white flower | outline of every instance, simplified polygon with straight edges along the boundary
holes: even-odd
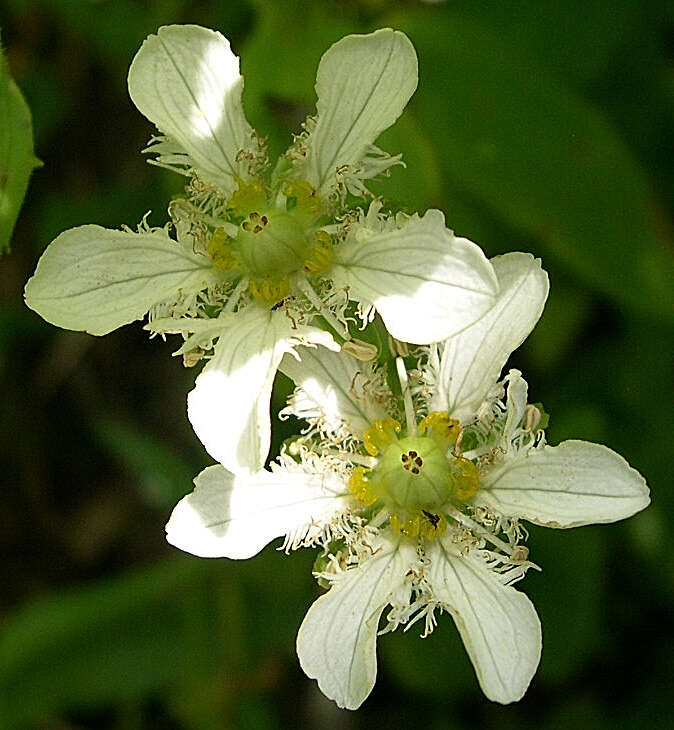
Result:
[[[146,150],[156,155],[155,163],[188,176],[185,198],[170,203],[170,222],[165,228],[114,231],[91,225],[65,231],[47,248],[25,290],[26,304],[57,326],[102,335],[150,313],[149,330],[157,334],[180,333],[186,341],[179,351],[188,365],[210,357],[188,400],[188,417],[210,454],[232,471],[255,471],[263,466],[269,445],[269,389],[280,358],[296,344],[320,344],[334,348],[350,338],[345,310],[350,300],[358,303],[357,312],[366,324],[376,308],[394,337],[417,344],[438,341],[474,323],[493,305],[498,285],[493,269],[478,246],[449,232],[441,212],[432,209],[423,216],[384,215],[381,201],[372,201],[367,211],[347,207],[349,196],[368,196],[365,181],[402,162],[373,146],[375,139],[398,118],[417,85],[417,58],[405,34],[388,29],[342,39],[323,55],[317,73],[317,115],[306,120],[303,131],[272,169],[263,143],[245,119],[241,98],[243,85],[238,59],[221,33],[190,25],[164,27],[146,40],[130,66],[129,92],[136,106],[161,132]]]
[[[527,404],[527,387],[519,372],[512,369],[502,382],[497,381],[509,354],[523,341],[540,317],[548,291],[547,276],[533,256],[515,253],[493,259],[501,287],[497,304],[476,325],[439,345],[413,349],[419,367],[408,375],[402,357],[396,358],[394,374],[336,353],[306,351],[300,361],[286,357],[280,367],[298,384],[287,411],[308,420],[308,429],[268,472],[235,477],[220,466],[208,468],[195,479],[196,490],[177,505],[167,526],[167,540],[181,549],[208,557],[248,558],[275,537],[285,536],[285,549],[316,545],[324,547],[314,573],[330,589],[311,606],[298,633],[297,652],[303,669],[341,707],[355,709],[366,699],[376,679],[376,638],[385,610],[385,632],[423,617],[428,634],[436,624],[435,609],[451,613],[487,698],[504,704],[523,696],[537,667],[541,648],[541,626],[530,600],[512,586],[530,567],[522,519],[556,528],[622,520],[647,506],[649,498],[645,480],[616,453],[601,445],[569,440],[556,447],[545,446],[541,409]],[[388,387],[392,375],[398,376],[399,389]]]

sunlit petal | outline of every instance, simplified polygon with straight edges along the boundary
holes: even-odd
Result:
[[[239,72],[239,59],[231,52],[229,41],[218,32],[192,25],[161,27],[157,34],[147,38],[131,64],[128,81],[130,96],[140,112],[156,125],[160,131],[179,144],[190,157],[195,168],[210,181],[216,183],[226,192],[235,190],[235,177],[245,173],[238,153],[254,148],[252,129],[246,120],[241,101],[243,80]]]
[[[429,565],[427,569],[428,581],[434,598],[452,615],[474,668],[482,690],[489,699],[505,704],[519,700],[524,694],[538,666],[541,650],[541,629],[539,620],[533,605],[526,595],[504,584],[504,576],[494,573],[476,553],[461,554],[458,547],[446,538],[429,546],[428,551]]]
[[[302,531],[302,536],[306,536],[312,529],[320,533],[320,527],[345,509],[348,503],[347,490],[342,480],[333,475],[310,474],[300,471],[289,471],[277,465],[273,471],[262,471],[249,475],[236,476],[218,465],[209,467],[200,473],[195,480],[195,490],[181,500],[175,508],[166,527],[168,542],[185,551],[201,557],[224,557],[242,559],[251,557],[275,538]]]
[[[499,284],[500,289],[494,306],[473,325],[440,345],[440,367],[437,379],[437,385],[430,404],[430,410],[447,410],[456,418],[463,421],[471,418],[499,377],[502,369],[511,353],[523,342],[540,318],[549,289],[547,273],[541,268],[540,260],[526,253],[510,253],[491,259]]]
[[[410,41],[403,33],[389,29],[381,29],[368,35],[350,35],[337,42],[323,55],[318,69],[316,84],[318,121],[309,138],[304,176],[324,195],[335,183],[335,173],[340,166],[357,164],[369,145],[398,118],[417,86],[418,74],[416,53]]]
[[[421,219],[416,215],[399,227],[374,229],[365,224],[354,224],[350,236],[335,249],[335,264],[332,275],[337,286],[347,286],[353,298],[377,308],[391,335],[402,341],[423,344],[442,340],[468,327],[490,310],[495,301],[498,285],[492,266],[477,245],[465,239],[456,237],[446,228],[443,214],[437,210],[429,210]]]
[[[502,514],[516,516],[544,526],[563,528],[599,523],[607,523],[626,518],[645,508],[650,502],[648,487],[643,477],[618,454],[605,446],[578,440],[568,440],[555,447],[549,446],[524,452],[504,461],[485,473],[479,495],[479,500]]]
[[[195,293],[218,281],[220,274],[212,268],[209,258],[192,253],[171,239],[164,229],[143,233],[111,230],[95,225],[86,225],[63,232],[51,243],[40,258],[35,274],[25,286],[25,303],[48,322],[67,329],[86,331],[95,335],[102,335],[144,316],[154,304],[183,295]]]

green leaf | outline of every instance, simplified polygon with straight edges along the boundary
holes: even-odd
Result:
[[[26,191],[30,175],[33,169],[41,164],[34,155],[31,115],[28,106],[15,83],[10,77],[5,58],[0,50],[0,253],[9,249],[10,240]]]
[[[437,611],[438,624],[434,632],[424,639],[419,638],[424,629],[423,620],[406,633],[401,629],[391,634],[379,637],[378,648],[381,658],[380,667],[382,674],[389,675],[402,690],[409,692],[416,692],[427,698],[464,698],[468,695],[476,696],[480,692],[474,672],[450,614]]]
[[[289,0],[283,4],[262,0],[255,0],[258,11],[257,24],[242,49],[234,49],[241,58],[241,69],[244,80],[243,104],[247,117],[259,134],[268,137],[271,159],[284,152],[292,141],[291,134],[298,133],[306,115],[315,113],[315,100],[314,85],[316,73],[321,56],[330,46],[351,31],[342,18],[332,15],[324,5],[306,0]]]
[[[542,568],[542,573],[530,572],[525,580],[517,584],[517,588],[527,593],[538,610],[544,632],[543,651],[540,667],[534,680],[534,687],[546,684],[560,684],[581,673],[588,661],[610,637],[610,630],[602,620],[606,590],[607,529],[617,531],[621,528],[603,526],[569,530],[549,530],[527,524],[526,528],[532,534],[527,546],[531,549],[531,559]]]
[[[412,114],[403,111],[401,117],[377,139],[377,145],[393,156],[401,153],[405,167],[396,166],[389,171],[390,175],[375,178],[368,186],[375,194],[383,196],[388,206],[395,210],[400,209],[409,213],[420,212],[436,204],[442,197],[443,185],[435,151],[419,122]]]
[[[648,178],[629,149],[601,113],[539,61],[529,57],[513,40],[450,13],[432,15],[418,12],[388,19],[393,26],[408,32],[420,56],[420,88],[411,103],[438,154],[438,161],[448,184],[471,195],[506,224],[535,239],[538,254],[562,264],[592,288],[639,312],[674,317],[674,282],[671,251],[658,222],[657,209]]]
[[[542,3],[538,0],[482,0],[478,4],[473,0],[455,0],[451,6],[460,10],[462,16],[486,23],[492,30],[506,36],[528,52],[542,59],[561,74],[581,83],[596,80],[622,50],[622,46],[643,33],[648,15],[648,4],[627,0],[612,0],[609,13],[605,3],[576,0]]]
[[[170,509],[191,487],[196,471],[187,461],[168,444],[152,436],[130,423],[126,423],[115,418],[105,416],[94,422],[93,429],[105,450],[134,473],[138,480],[138,489],[149,504],[162,509]]]
[[[207,587],[210,573],[211,579],[216,565],[180,556],[141,570],[136,570],[115,578],[39,600],[5,620],[0,638],[0,717],[10,726],[24,727],[24,721],[70,706],[84,706],[137,697],[185,677],[208,663],[213,637],[208,626],[216,619]]]

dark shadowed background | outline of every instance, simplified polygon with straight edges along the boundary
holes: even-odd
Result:
[[[177,0],[3,0],[0,29],[10,68],[32,109],[36,152],[45,165],[33,175],[9,253],[0,258],[0,472],[3,484],[0,506],[0,614],[0,728],[54,730],[349,728],[670,728],[674,576],[667,539],[674,499],[671,479],[674,309],[672,247],[674,80],[674,6],[652,0],[449,0],[437,3],[356,0],[184,2]],[[549,442],[575,437],[606,443],[647,476],[654,505],[624,524],[565,531],[531,529],[532,558],[544,568],[518,585],[536,602],[544,628],[542,664],[523,702],[504,708],[484,700],[449,616],[443,616],[433,636],[421,641],[418,628],[380,638],[378,686],[358,713],[339,711],[300,672],[294,652],[295,631],[319,590],[310,574],[314,554],[308,551],[287,557],[272,547],[248,562],[206,561],[181,554],[164,542],[163,527],[175,502],[190,489],[193,476],[209,462],[185,418],[185,396],[196,374],[170,355],[178,342],[150,341],[137,323],[100,339],[51,327],[22,305],[22,288],[44,248],[60,231],[84,223],[133,226],[151,209],[150,224],[162,226],[169,197],[179,192],[182,178],[147,165],[140,153],[153,128],[134,108],[126,92],[126,70],[143,39],[164,23],[196,22],[222,31],[242,58],[246,115],[278,153],[314,103],[313,80],[320,55],[342,35],[389,25],[409,33],[420,58],[420,87],[400,122],[378,141],[389,153],[403,152],[408,169],[396,168],[378,189],[403,210],[443,209],[453,230],[480,243],[489,256],[514,249],[534,252],[551,275],[551,295],[538,329],[511,359],[530,382],[530,395],[550,412]]]

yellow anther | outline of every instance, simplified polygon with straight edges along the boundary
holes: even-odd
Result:
[[[371,483],[366,480],[366,475],[370,470],[364,467],[358,466],[354,471],[349,479],[348,485],[351,492],[356,498],[367,506],[372,505],[378,498]]]
[[[254,180],[248,183],[239,178],[237,181],[239,186],[238,189],[232,196],[228,203],[228,207],[232,209],[237,216],[246,216],[251,211],[257,210],[266,207],[266,192],[264,186],[260,180]]]
[[[376,345],[362,341],[356,338],[353,338],[343,343],[342,346],[341,351],[346,353],[362,361],[370,361],[376,358],[378,353],[378,349]]]
[[[288,182],[284,187],[283,192],[287,198],[295,200],[295,210],[301,215],[314,218],[320,215],[322,211],[322,203],[320,197],[314,187],[307,180],[297,180]]]
[[[382,449],[397,440],[396,434],[401,432],[401,425],[394,419],[390,417],[382,420],[377,420],[365,431],[363,440],[366,451],[373,456],[377,456]]]
[[[458,420],[450,418],[448,413],[444,411],[435,411],[428,414],[419,424],[418,428],[421,435],[425,435],[435,440],[439,447],[445,450],[455,443],[461,430],[460,424]]]
[[[215,268],[225,271],[233,269],[240,265],[240,258],[230,245],[230,239],[223,228],[218,228],[213,233],[207,247],[207,251],[211,258]]]
[[[278,280],[268,277],[261,279],[250,278],[249,285],[249,289],[253,297],[267,304],[276,304],[288,296],[290,289],[289,276],[284,276]]]
[[[324,272],[332,265],[334,258],[332,240],[330,236],[327,232],[319,230],[314,234],[319,243],[310,246],[307,251],[306,258],[303,263],[303,270],[310,275],[315,275]]]
[[[460,457],[453,460],[454,471],[453,475],[454,485],[454,493],[457,498],[463,501],[471,499],[476,493],[479,487],[479,477],[476,465],[468,459]]]

